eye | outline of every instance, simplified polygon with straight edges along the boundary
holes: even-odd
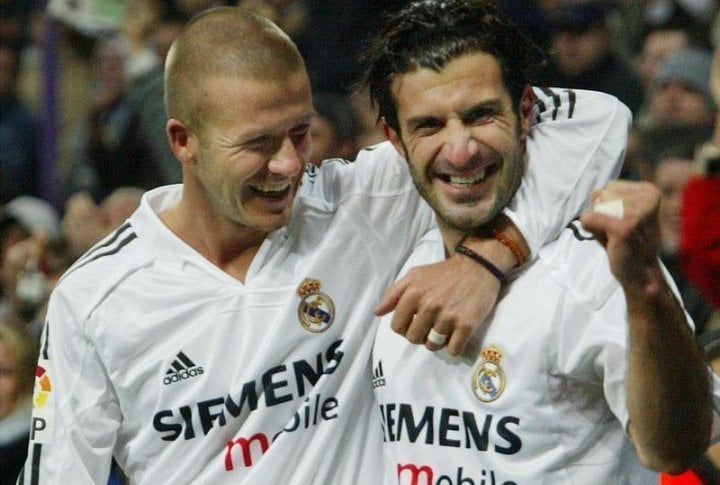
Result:
[[[295,145],[299,145],[303,143],[308,139],[310,131],[310,124],[305,124],[301,126],[293,129],[289,134],[290,138]]]
[[[423,118],[414,121],[410,123],[409,130],[412,134],[421,135],[428,135],[436,132],[443,126],[440,120],[433,118]]]
[[[250,151],[262,154],[269,154],[274,152],[278,144],[276,140],[272,137],[268,135],[261,135],[246,141],[242,145],[244,149]]]
[[[464,117],[464,122],[471,124],[479,124],[491,122],[495,117],[498,113],[498,109],[491,107],[482,107],[471,110]]]

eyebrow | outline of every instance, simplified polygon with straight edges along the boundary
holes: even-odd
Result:
[[[425,125],[429,123],[433,123],[439,120],[439,118],[433,116],[426,115],[415,117],[408,119],[407,124],[408,128],[408,132],[413,132]]]
[[[495,98],[497,99],[491,99],[480,102],[460,112],[460,116],[463,121],[465,121],[478,111],[488,111],[492,113],[499,113],[503,111],[502,100]],[[412,132],[426,124],[437,122],[440,118],[430,115],[420,115],[420,116],[409,118],[407,121],[408,132]]]
[[[266,131],[257,130],[259,131],[248,132],[243,138],[242,144],[246,145],[261,143],[271,139],[275,137],[276,133],[272,130]],[[289,129],[288,133],[292,134],[295,132],[308,129],[311,124],[314,117],[314,113],[302,117]]]
[[[461,116],[463,120],[467,119],[479,111],[495,113],[501,113],[503,108],[501,100],[497,99],[490,99],[477,104],[461,112]]]

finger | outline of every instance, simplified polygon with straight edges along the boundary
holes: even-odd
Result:
[[[592,205],[617,198],[626,199],[627,196],[633,194],[638,188],[637,182],[622,180],[610,180],[607,185],[602,188],[593,191],[591,197]]]
[[[596,240],[604,246],[607,241],[607,236],[612,227],[618,224],[620,220],[612,216],[606,214],[595,212],[590,212],[582,215],[581,214],[580,221],[584,229],[591,233]]]
[[[413,311],[414,317],[411,322],[405,333],[405,337],[411,342],[418,344],[425,343],[428,335],[435,321],[437,314],[436,312],[425,309]]]
[[[467,326],[456,326],[451,335],[450,336],[447,346],[447,352],[452,355],[455,356],[461,355],[465,350],[472,336],[471,327]]]
[[[446,333],[437,331],[434,327],[430,329],[426,338],[425,345],[427,349],[434,352],[444,347],[448,340],[448,336]]]
[[[609,199],[598,201],[594,204],[593,208],[593,212],[597,212],[621,219],[624,217],[624,204],[622,198],[613,198]]]
[[[390,312],[395,309],[403,294],[407,286],[405,283],[405,279],[403,278],[390,287],[384,294],[380,302],[376,307],[374,311],[376,316],[382,316]]]
[[[455,330],[455,324],[454,320],[446,318],[440,318],[439,314],[436,311],[431,321],[431,325],[426,335],[425,344],[429,351],[436,351],[444,347],[449,342],[452,335]],[[446,337],[441,345],[439,342],[440,338],[436,335],[443,335]],[[429,336],[432,331],[435,335],[435,340]]]
[[[391,327],[396,333],[405,336],[408,329],[413,322],[417,308],[418,308],[417,302],[412,297],[411,292],[403,292],[402,296],[397,302],[392,318]],[[424,337],[425,333],[421,336]]]

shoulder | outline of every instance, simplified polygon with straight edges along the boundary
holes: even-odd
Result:
[[[80,314],[86,309],[91,309],[101,301],[128,276],[143,268],[151,266],[164,254],[170,254],[177,243],[165,233],[169,231],[163,226],[156,213],[159,205],[171,203],[181,192],[180,186],[159,188],[145,194],[138,209],[129,219],[109,234],[76,260],[60,279],[53,292],[53,300],[59,304],[73,305],[66,310]]]
[[[535,88],[537,99],[534,107],[535,115],[526,146],[528,159],[532,163],[541,163],[558,173],[558,180],[566,180],[563,176],[567,173],[574,184],[579,175],[575,173],[574,167],[588,167],[582,172],[586,177],[594,171],[604,171],[608,166],[613,167],[612,172],[616,177],[621,167],[621,162],[624,157],[632,116],[628,108],[613,96],[599,92],[580,90],[549,88],[539,89]]]
[[[138,237],[132,225],[128,222],[118,228],[83,255],[72,265],[60,279],[53,292],[54,298],[61,298],[79,308],[90,306],[117,284],[124,276],[150,264],[150,258],[138,242]]]
[[[579,303],[597,309],[604,305],[621,288],[611,272],[607,255],[602,246],[586,231],[582,227],[579,221],[575,220],[570,223],[562,232],[557,240],[543,247],[540,251],[538,257],[538,262],[556,284],[572,298]]]
[[[354,161],[342,159],[332,159],[324,161],[321,167],[308,166],[305,174],[300,192],[301,196],[315,197],[329,201],[339,201],[349,196],[361,194],[373,195],[392,194],[398,192],[405,192],[413,188],[405,160],[397,151],[391,143],[387,141],[361,149]]]
[[[589,120],[594,120],[598,121],[617,118],[626,121],[629,125],[632,115],[628,107],[614,96],[602,92],[578,89],[535,87],[533,90],[536,98],[534,108],[536,124],[548,121],[571,120],[578,122]]]
[[[445,260],[445,247],[441,232],[438,228],[433,228],[425,234],[416,244],[410,256],[407,260],[398,276],[398,279],[405,275],[411,269],[415,267]]]

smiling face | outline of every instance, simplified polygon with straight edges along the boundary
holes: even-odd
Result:
[[[313,113],[309,81],[304,71],[300,70],[282,80],[256,80],[233,76],[219,76],[208,79],[199,90],[206,103],[200,117],[202,126],[190,126],[178,120],[170,120],[169,133],[177,154],[185,166],[185,190],[193,192],[193,201],[222,221],[264,233],[278,229],[288,222],[304,168],[311,152],[310,129]]]
[[[519,186],[524,170],[524,144],[532,110],[532,91],[527,88],[521,102],[521,113],[513,107],[510,95],[503,81],[499,64],[491,55],[479,52],[463,55],[451,61],[439,71],[423,68],[394,77],[392,91],[396,101],[400,133],[386,126],[387,136],[407,160],[417,189],[437,213],[442,228],[459,230],[474,229],[488,222],[505,207]]]

